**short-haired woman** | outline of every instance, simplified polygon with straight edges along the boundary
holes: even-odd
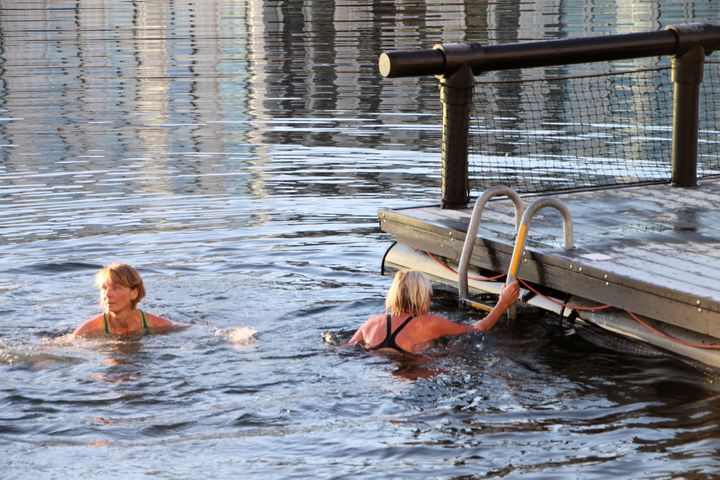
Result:
[[[100,303],[103,313],[85,322],[74,331],[74,335],[81,336],[110,335],[117,336],[137,336],[149,332],[161,332],[170,330],[178,326],[174,322],[138,309],[137,306],[145,295],[145,289],[142,279],[137,271],[130,266],[122,263],[115,263],[101,269],[95,276],[95,285],[100,289]]]
[[[462,334],[472,330],[489,331],[494,327],[508,308],[516,302],[519,294],[519,287],[516,281],[504,286],[501,291],[498,303],[486,317],[471,326],[453,322],[442,316],[429,313],[432,290],[430,282],[422,272],[411,270],[400,270],[395,276],[387,295],[385,314],[372,316],[359,328],[349,342],[350,345],[359,343],[369,350],[392,351],[403,353],[419,353],[426,349],[432,341],[445,336]]]

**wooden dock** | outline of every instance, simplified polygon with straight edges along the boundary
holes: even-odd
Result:
[[[647,318],[720,340],[720,197],[720,179],[705,179],[692,188],[674,188],[669,185],[648,185],[550,195],[567,205],[572,215],[574,227],[574,250],[564,250],[561,215],[554,209],[543,209],[533,218],[518,278],[601,304],[609,304]],[[460,258],[472,209],[452,210],[432,206],[404,209],[383,209],[378,212],[382,231],[393,234],[399,243],[456,262]],[[507,272],[514,247],[514,207],[506,197],[489,201],[485,208],[470,265],[493,272]],[[522,197],[528,205],[543,195]]]

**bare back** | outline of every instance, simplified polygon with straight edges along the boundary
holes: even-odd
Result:
[[[458,335],[473,329],[472,327],[453,322],[439,315],[424,314],[413,318],[394,338],[395,343],[404,351],[412,353],[419,353],[426,349],[429,343],[439,338],[449,335]],[[369,318],[358,330],[349,343],[363,343],[366,348],[372,349],[384,342],[388,334],[387,319],[386,315],[377,315]],[[405,314],[390,317],[390,331],[395,332],[411,315]]]

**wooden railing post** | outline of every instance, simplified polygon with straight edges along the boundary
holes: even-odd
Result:
[[[673,118],[672,149],[672,169],[671,182],[674,187],[693,187],[697,185],[698,124],[700,85],[703,79],[705,53],[702,45],[697,45],[672,59],[672,79],[674,83]]]
[[[440,98],[443,105],[442,146],[442,207],[447,209],[464,208],[470,202],[468,153],[469,139],[470,111],[472,102],[474,81],[474,77],[470,66],[465,64],[448,76],[443,75],[439,77]]]

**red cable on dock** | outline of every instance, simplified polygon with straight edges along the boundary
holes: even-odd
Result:
[[[629,310],[623,309],[629,316],[646,328],[654,333],[675,343],[694,348],[703,349],[720,349],[720,345],[705,345],[692,343],[677,339],[653,327],[642,320],[635,314]],[[570,305],[547,296],[543,294],[533,287],[527,282],[521,279],[517,279],[522,285],[537,295],[542,297],[551,302],[563,307],[580,311],[597,311],[614,307],[611,305],[602,305],[594,307],[583,307]],[[425,253],[444,268],[453,273],[457,274],[457,272],[446,264],[442,262],[431,253],[427,252]],[[477,281],[490,281],[499,279],[506,276],[504,273],[496,276],[486,278],[468,277],[469,279]]]
[[[646,328],[650,330],[656,334],[673,342],[686,346],[702,349],[720,349],[720,345],[705,345],[692,343],[683,341],[670,336],[659,330],[653,327],[640,319],[637,315],[632,312],[625,310],[631,318],[635,319],[639,323]]]

